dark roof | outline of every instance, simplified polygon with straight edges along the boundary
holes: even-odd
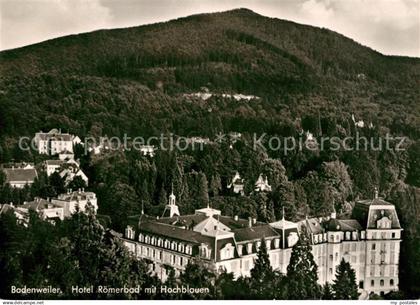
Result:
[[[244,241],[253,240],[270,237],[279,237],[280,235],[279,233],[272,228],[269,224],[264,224],[266,225],[261,225],[249,227],[242,228],[233,230],[235,234],[235,239],[239,242]]]
[[[350,231],[355,231],[362,230],[362,227],[357,220],[351,219],[345,219],[347,220],[341,219],[330,219],[324,223],[325,228],[329,231],[341,231],[345,232]]]
[[[153,221],[144,221],[139,224],[139,231],[151,233],[169,238],[171,238],[197,244],[204,242],[206,242],[210,244],[211,238],[207,236],[201,235],[200,233],[190,230],[174,226]]]
[[[379,197],[372,200],[364,200],[356,202],[355,206],[352,212],[352,218],[356,219],[360,223],[363,228],[376,228],[376,221],[383,216],[390,218],[392,222],[391,227],[394,228],[401,228],[395,208],[392,204],[386,201]],[[384,206],[385,208],[381,208],[378,206]]]
[[[318,218],[308,218],[304,220],[303,220],[299,223],[299,227],[304,226],[308,231],[308,233],[317,234],[324,233],[325,231],[324,226],[323,228],[322,224]]]
[[[175,226],[185,226],[189,227],[194,226],[205,220],[208,217],[202,214],[196,214],[192,215],[188,215],[168,217],[164,217],[156,220],[157,222],[174,225]],[[234,218],[228,216],[214,215],[213,214],[213,218],[217,219],[223,224],[229,227],[231,230],[248,227],[249,220],[243,219],[234,220]],[[257,222],[252,226],[260,226],[265,224],[261,222]]]
[[[4,169],[6,176],[6,180],[8,183],[17,182],[23,182],[21,181],[28,182],[33,182],[36,177],[37,177],[37,173],[35,169],[31,169],[11,168],[8,168]]]

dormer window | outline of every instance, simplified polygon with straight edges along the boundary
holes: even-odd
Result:
[[[234,256],[234,248],[231,243],[227,243],[224,248],[221,249],[220,254],[222,260],[227,259],[233,258]]]
[[[243,246],[244,245],[238,245],[238,255],[241,256],[242,256]]]
[[[125,233],[126,237],[129,239],[134,239],[135,232],[134,231],[131,226],[127,226]]]
[[[379,229],[386,229],[391,228],[392,221],[387,217],[385,216],[383,217],[376,222],[378,230]]]
[[[206,244],[201,244],[199,250],[200,256],[204,258],[209,259],[210,257],[210,252],[211,252]]]
[[[180,243],[178,245],[178,251],[180,252],[184,252],[184,244]]]
[[[248,243],[247,246],[247,254],[251,254],[252,252],[252,245],[253,247],[252,243]]]

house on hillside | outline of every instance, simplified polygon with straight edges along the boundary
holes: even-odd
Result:
[[[227,188],[233,191],[233,193],[238,194],[244,195],[244,179],[242,179],[239,173],[237,171],[232,179],[231,183],[227,185]]]
[[[265,177],[261,174],[260,174],[255,184],[255,191],[260,192],[271,192],[271,185],[268,183],[268,179],[266,175]]]
[[[62,133],[60,129],[53,129],[48,132],[43,132],[41,131],[35,134],[34,143],[37,149],[39,154],[55,155],[64,152],[73,152],[73,148],[75,136],[68,133]]]
[[[5,172],[6,178],[6,183],[8,183],[11,187],[16,188],[22,188],[26,185],[32,185],[35,179],[38,176],[35,168],[31,166],[23,168],[14,168],[16,167],[8,168],[4,168],[3,171]]]

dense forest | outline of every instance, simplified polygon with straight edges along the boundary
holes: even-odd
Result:
[[[130,216],[139,214],[142,208],[149,214],[160,215],[173,186],[182,213],[188,213],[209,203],[227,215],[254,216],[263,222],[279,219],[283,206],[289,219],[298,220],[306,216],[326,215],[334,209],[345,218],[356,199],[372,198],[374,188],[379,187],[381,196],[396,205],[404,231],[401,248],[400,287],[407,297],[419,297],[420,267],[420,90],[420,59],[385,56],[332,31],[261,16],[245,9],[221,13],[197,15],[157,24],[117,30],[106,30],[64,37],[23,48],[0,52],[0,162],[43,160],[34,152],[23,152],[17,148],[18,136],[33,136],[36,131],[60,128],[82,137],[119,136],[146,137],[172,133],[181,136],[203,136],[214,140],[218,133],[240,132],[243,136],[235,143],[228,141],[206,143],[203,150],[159,151],[153,159],[135,151],[115,151],[96,156],[83,155],[81,148],[76,155],[90,180],[89,188],[98,194],[100,220],[105,226],[122,232]],[[253,133],[282,137],[299,137],[301,131],[310,131],[319,140],[321,136],[354,137],[357,133],[373,139],[376,143],[387,134],[406,137],[404,150],[333,151],[326,149],[305,149],[288,153],[252,148]],[[62,191],[62,185],[57,177],[48,178],[42,175],[32,187],[18,191],[10,189],[0,175],[0,202],[22,202],[36,196],[50,197]],[[237,170],[245,180],[245,196],[233,195],[227,186]],[[267,176],[273,192],[259,193],[253,191],[255,181],[261,173]],[[220,94],[252,94],[259,98],[238,101]],[[209,91],[215,95],[205,99],[187,94]],[[351,115],[365,123],[365,127],[356,127]]]

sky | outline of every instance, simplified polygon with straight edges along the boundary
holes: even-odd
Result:
[[[250,9],[262,15],[295,21],[301,23],[328,28],[351,38],[384,54],[420,57],[420,0],[81,0],[0,0],[0,50],[10,49],[66,35],[108,28],[120,28],[158,22],[199,13],[222,11],[241,7]]]

